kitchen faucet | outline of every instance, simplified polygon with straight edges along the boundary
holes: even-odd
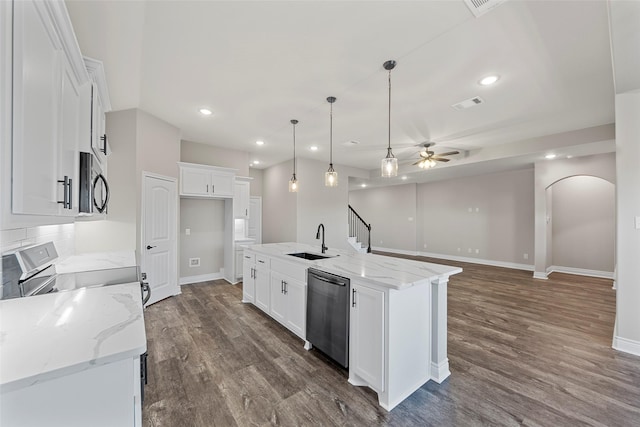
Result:
[[[324,254],[328,248],[325,244],[325,229],[323,224],[321,222],[318,227],[316,235],[316,239],[320,239],[320,231],[322,228],[322,239],[321,252]]]

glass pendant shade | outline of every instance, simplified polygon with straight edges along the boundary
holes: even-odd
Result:
[[[382,159],[381,166],[381,173],[382,177],[393,177],[397,176],[398,170],[398,162],[396,157],[392,155],[391,149],[388,149],[388,153],[386,158]]]
[[[330,187],[336,187],[338,184],[338,176],[337,172],[333,169],[333,165],[331,163],[330,166],[328,170],[325,174],[325,186]]]
[[[295,174],[294,174],[289,182],[289,192],[298,192],[299,185],[296,177]]]

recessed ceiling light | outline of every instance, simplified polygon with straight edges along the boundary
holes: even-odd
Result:
[[[402,180],[406,180],[409,178],[406,176],[407,175],[401,177]]]
[[[203,115],[208,116],[212,114],[212,111],[206,108],[202,108],[198,111]]]
[[[570,159],[574,157],[571,155],[567,155],[567,157],[565,158]]]
[[[554,159],[556,156],[556,154],[551,153],[544,156],[546,157],[544,158],[549,159]]]
[[[255,160],[254,159],[253,164],[256,165],[260,164],[260,161],[259,160]]]
[[[495,83],[499,80],[500,76],[496,75],[490,75],[481,79],[478,83],[483,86],[487,86],[491,85]]]
[[[367,186],[367,184],[366,183],[362,183],[361,186],[362,188],[366,188]]]
[[[256,143],[256,145],[261,146],[265,144],[264,141],[260,140],[257,140]]]
[[[318,149],[318,147],[316,146],[311,146],[308,148],[312,151],[317,151]]]

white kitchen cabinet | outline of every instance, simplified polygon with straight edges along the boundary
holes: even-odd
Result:
[[[180,195],[185,196],[209,198],[234,198],[235,169],[222,168],[204,165],[185,163],[179,163],[180,169]]]
[[[106,132],[106,113],[111,110],[111,107],[104,69],[102,62],[88,57],[84,57],[84,63],[91,81],[90,86],[90,130],[88,135],[89,139],[89,148],[93,153],[104,173],[106,169],[107,157],[110,153],[110,149]],[[82,151],[88,151],[85,147]]]
[[[294,263],[283,261],[275,258],[271,260],[271,305],[269,313],[272,317],[282,324],[302,339],[306,339],[306,266]]]
[[[379,290],[352,283],[351,288],[350,333],[350,363],[349,367],[350,373],[356,375],[379,393],[384,391],[384,365],[385,361],[384,346],[385,316],[385,293]]]
[[[266,313],[270,313],[270,258],[263,256],[265,255],[256,254],[256,259],[254,271],[255,295],[255,305]]]
[[[97,427],[126,426],[138,427],[142,426],[141,373],[140,357],[135,357],[89,368],[76,373],[47,381],[37,382],[30,386],[13,391],[3,393],[1,398],[0,425],[29,427],[44,426],[93,426]],[[37,410],[34,410],[34,402],[37,402]]]
[[[13,129],[12,152],[12,213],[57,216],[74,216],[77,212],[77,190],[78,160],[77,149],[79,140],[81,97],[81,86],[88,84],[88,76],[83,66],[78,64],[81,57],[66,10],[63,3],[53,2],[20,1],[14,2],[13,41]]]
[[[248,251],[243,251],[242,259],[243,265],[243,279],[242,277],[243,285],[243,302],[246,303],[250,302],[253,303],[255,298],[255,255]]]
[[[236,177],[235,183],[234,200],[234,218],[239,219],[248,219],[249,217],[250,186],[250,182],[244,178],[240,177]]]
[[[235,262],[234,266],[235,272],[235,278],[237,279],[241,279],[243,275],[243,248],[239,246],[236,246],[235,251]]]

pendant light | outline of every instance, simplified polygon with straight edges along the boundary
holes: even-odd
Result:
[[[325,186],[330,187],[336,187],[338,184],[338,173],[334,170],[332,160],[332,110],[333,104],[336,100],[336,98],[331,96],[326,99],[330,104],[330,161],[329,168],[325,174]]]
[[[383,65],[384,69],[388,71],[389,92],[388,113],[388,143],[387,154],[381,163],[381,173],[382,177],[393,177],[397,176],[398,166],[397,158],[393,155],[390,143],[391,139],[391,133],[390,129],[391,117],[391,71],[396,65],[396,61],[392,60],[388,60]]]
[[[291,122],[293,126],[293,174],[291,179],[289,182],[289,192],[297,192],[299,187],[298,182],[296,176],[296,166],[295,143],[295,127],[298,122],[298,120],[293,119],[289,122]]]

